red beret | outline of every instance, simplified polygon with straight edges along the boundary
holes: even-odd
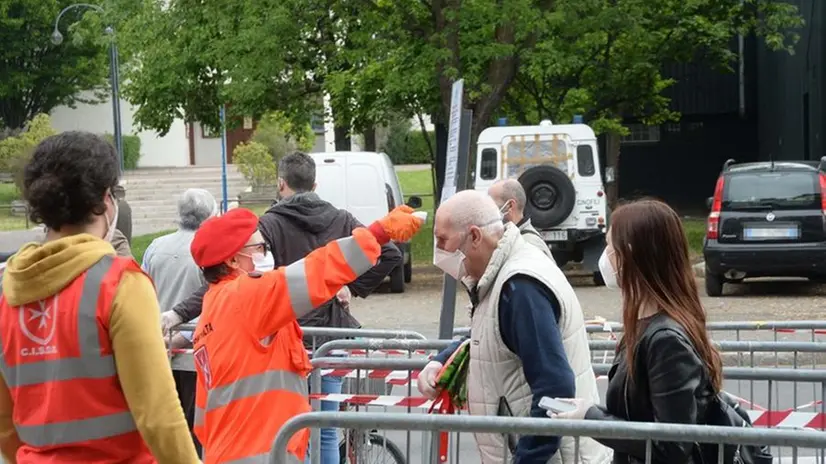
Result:
[[[258,225],[258,217],[254,212],[243,208],[235,208],[218,217],[214,217],[206,220],[197,231],[191,244],[191,254],[196,264],[200,267],[205,268],[217,265],[236,255],[246,244],[252,235],[256,232]]]

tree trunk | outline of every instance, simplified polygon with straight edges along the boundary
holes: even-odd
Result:
[[[614,208],[619,198],[619,172],[620,150],[621,137],[617,134],[610,133],[606,135],[606,194],[609,207]],[[610,182],[607,173],[613,172]]]
[[[364,141],[364,151],[373,152],[377,151],[376,134],[376,129],[374,125],[371,125],[365,129],[363,133]]]
[[[335,147],[336,151],[351,151],[352,147],[351,142],[350,131],[350,127],[343,127],[336,124],[334,128],[335,143]]]
[[[436,151],[436,157],[434,165],[435,172],[434,195],[434,204],[437,208],[441,198],[441,194],[444,181],[446,161],[446,156],[448,136],[448,125],[435,117],[432,120],[435,127]]]

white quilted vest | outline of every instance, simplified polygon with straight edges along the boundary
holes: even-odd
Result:
[[[530,413],[532,394],[524,375],[521,360],[506,347],[502,339],[498,321],[498,304],[503,284],[511,277],[517,274],[529,276],[541,282],[554,293],[561,306],[559,325],[567,358],[575,376],[577,397],[589,399],[595,404],[599,403],[599,394],[591,363],[591,356],[581,308],[573,289],[555,262],[522,238],[518,229],[509,223],[477,287],[479,301],[473,314],[471,326],[470,363],[468,377],[468,407],[472,415],[497,415],[500,397],[506,398],[514,417],[528,417]],[[506,436],[494,434],[475,434],[483,464],[511,462]],[[590,438],[581,438],[578,464],[601,464],[611,462],[612,456],[610,450]],[[575,464],[575,439],[563,436],[559,451],[548,461],[553,464]]]

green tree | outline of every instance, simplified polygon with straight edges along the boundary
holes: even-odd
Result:
[[[53,108],[63,105],[72,105],[77,102],[97,102],[101,96],[99,92],[105,89],[108,68],[106,41],[100,15],[86,10],[73,10],[64,15],[60,22],[62,32],[66,39],[61,45],[54,45],[51,41],[55,18],[63,7],[75,3],[69,0],[52,1],[34,0],[0,0],[0,84],[0,126],[18,129],[39,113],[49,113]],[[97,90],[83,98],[80,91]]]
[[[548,32],[527,55],[506,97],[502,111],[518,123],[533,124],[544,118],[569,122],[574,114],[582,114],[597,132],[608,132],[607,163],[618,174],[619,152],[618,137],[626,133],[621,120],[632,117],[651,125],[678,119],[680,115],[670,109],[670,100],[662,94],[675,81],[663,75],[663,64],[679,62],[698,62],[718,68],[723,72],[734,64],[737,57],[731,46],[738,33],[759,35],[771,49],[789,50],[798,37],[794,30],[803,24],[795,6],[783,2],[757,0],[559,0],[554,15],[549,15],[544,23]],[[616,181],[609,190],[611,200],[616,198]]]
[[[358,89],[363,81],[381,90],[378,106],[389,105],[407,111],[432,113],[435,122],[444,121],[449,109],[452,82],[459,78],[465,79],[465,106],[474,111],[471,132],[471,153],[475,153],[475,140],[500,110],[520,121],[535,123],[543,116],[566,120],[574,113],[586,114],[600,132],[622,133],[621,116],[631,115],[652,123],[676,117],[662,91],[674,82],[660,75],[663,64],[672,61],[689,61],[699,57],[724,66],[732,61],[730,45],[737,33],[755,33],[774,48],[785,48],[797,38],[792,29],[802,23],[795,6],[773,0],[448,0],[424,2],[400,2],[372,0],[359,12],[362,34],[351,34],[349,53],[370,63],[345,75],[350,88]]]
[[[315,134],[310,125],[305,123],[298,127],[281,112],[271,112],[264,115],[260,121],[252,137],[252,141],[257,142],[269,149],[272,160],[277,163],[283,156],[297,150],[306,152],[312,149],[315,139]]]
[[[189,122],[198,121],[209,128],[216,129],[220,127],[219,107],[228,102],[222,92],[228,75],[214,45],[221,35],[220,24],[231,11],[223,12],[221,2],[202,2],[198,0],[177,0],[168,2],[141,1],[120,31],[119,38],[123,48],[135,53],[136,58],[123,67],[123,95],[138,108],[133,118],[140,128],[155,130],[165,136],[175,119],[183,119]],[[233,115],[246,116],[229,111],[228,121],[236,120]]]
[[[56,134],[56,132],[51,125],[50,117],[46,114],[37,114],[31,121],[27,122],[24,129],[16,136],[6,138],[0,141],[0,171],[12,173],[17,190],[22,192],[23,175],[23,171],[34,149],[43,139]]]

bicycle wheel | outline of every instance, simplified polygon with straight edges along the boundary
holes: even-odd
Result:
[[[401,450],[390,440],[381,435],[374,433],[369,433],[367,443],[360,446],[360,449],[347,448],[347,439],[342,440],[340,444],[340,464],[408,464]]]

